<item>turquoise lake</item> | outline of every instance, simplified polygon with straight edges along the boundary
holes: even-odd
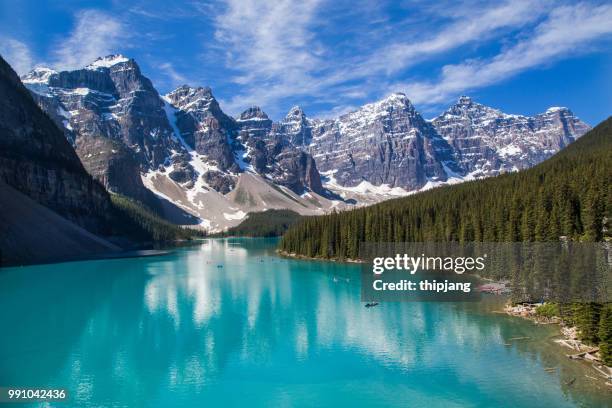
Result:
[[[565,358],[566,351],[552,342],[559,329],[495,313],[504,301],[492,295],[477,303],[385,303],[367,310],[360,301],[360,266],[279,258],[274,251],[276,241],[263,239],[221,239],[172,250],[167,256],[87,261],[0,269],[0,315],[3,328],[0,337],[0,386],[66,387],[71,395],[69,401],[50,406],[99,407],[199,407],[211,406],[333,407],[533,407],[612,406],[612,395],[588,367]]]

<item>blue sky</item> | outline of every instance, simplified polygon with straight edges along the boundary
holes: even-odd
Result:
[[[463,94],[509,113],[536,114],[551,106],[567,106],[586,122],[594,125],[612,113],[612,6],[611,2],[521,1],[502,2],[464,1],[421,1],[303,0],[294,2],[285,0],[145,1],[62,1],[0,0],[0,52],[21,75],[38,64],[66,70],[81,67],[101,56],[116,52],[134,58],[162,94],[181,84],[210,86],[224,109],[233,115],[252,105],[260,105],[273,119],[279,119],[294,105],[301,105],[309,116],[334,116],[397,91],[405,92],[426,118],[433,117]]]

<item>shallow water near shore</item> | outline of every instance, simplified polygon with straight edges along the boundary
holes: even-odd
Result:
[[[533,407],[612,406],[612,394],[586,365],[566,359],[567,351],[551,341],[558,333],[558,326],[538,326],[528,321],[491,312],[503,306],[503,297],[489,296],[479,303],[384,303],[368,310],[360,301],[360,267],[356,265],[282,258],[275,255],[275,239],[213,239],[194,246],[174,249],[169,254],[142,258],[109,259],[0,269],[0,316],[4,326],[0,342],[0,386],[66,387],[71,399],[57,406],[144,406],[159,407],[220,406],[350,406],[473,407],[510,406]]]

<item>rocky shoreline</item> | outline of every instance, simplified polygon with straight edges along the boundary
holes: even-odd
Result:
[[[508,304],[504,307],[503,312],[511,316],[527,319],[537,324],[558,324],[560,327],[560,333],[564,338],[554,340],[554,342],[573,351],[571,354],[566,354],[567,357],[573,360],[581,360],[590,363],[593,369],[599,374],[599,378],[605,381],[605,384],[612,387],[612,367],[605,366],[601,361],[599,353],[599,348],[587,345],[579,339],[577,327],[566,325],[559,316],[548,317],[537,314],[537,308],[546,304],[544,303],[521,303],[516,305]]]
[[[312,257],[296,254],[298,253],[291,253],[278,249],[277,248],[276,252],[279,256],[296,259],[322,261],[340,263],[354,263],[361,264],[366,262],[360,259],[352,259],[348,258],[340,260],[334,258]]]

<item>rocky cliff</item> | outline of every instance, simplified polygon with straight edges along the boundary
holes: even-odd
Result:
[[[309,154],[287,137],[281,124],[274,124],[260,108],[256,107],[249,108],[235,119],[228,116],[221,109],[210,88],[194,88],[184,85],[163,97],[175,109],[173,118],[169,119],[175,123],[185,144],[199,154],[208,167],[202,176],[207,184],[214,189],[224,194],[234,189],[237,175],[245,171],[251,171],[266,177],[275,183],[286,187],[299,194],[308,190],[322,193],[322,188],[315,162]]]
[[[419,114],[404,93],[396,93],[378,102],[366,105],[356,111],[342,116],[337,119],[324,121],[310,121],[303,119],[294,122],[292,135],[295,139],[304,140],[305,147],[311,152],[317,163],[319,170],[335,183],[341,186],[354,187],[364,182],[375,186],[386,185],[390,187],[399,187],[407,191],[418,189],[431,180],[443,182],[449,178],[449,172],[445,169],[455,172],[459,170],[454,160],[451,147],[436,131],[434,127]]]
[[[0,179],[40,204],[51,209],[91,231],[104,233],[107,229],[106,223],[110,206],[108,194],[85,170],[72,146],[51,118],[41,111],[26,88],[22,84],[17,75],[7,63],[0,56]]]
[[[178,144],[175,140],[164,110],[164,105],[149,79],[143,76],[134,60],[116,55],[112,55],[97,60],[80,70],[57,72],[44,68],[35,69],[21,79],[35,94],[40,106],[53,118],[62,123],[68,138],[74,145],[84,166],[110,191],[124,194],[145,201],[147,193],[140,179],[140,171],[157,167],[165,162],[170,153]]]
[[[498,110],[477,103],[466,97],[462,97],[444,113],[430,121],[424,119],[416,110],[405,94],[396,93],[378,102],[366,105],[355,111],[331,120],[308,119],[300,108],[293,108],[279,126],[287,138],[310,152],[315,159],[318,170],[325,175],[325,186],[351,191],[390,189],[407,192],[447,183],[492,176],[505,172],[528,168],[546,159],[588,131],[590,127],[576,117],[566,108],[553,108],[533,117],[506,114]]]
[[[508,114],[475,102],[471,98],[463,96],[452,106],[439,116],[431,121],[439,134],[452,146],[455,157],[463,175],[472,175],[478,177],[492,176],[500,173],[528,168],[548,158],[588,131],[590,127],[573,115],[569,109],[556,107],[550,108],[545,112],[532,117]]]

